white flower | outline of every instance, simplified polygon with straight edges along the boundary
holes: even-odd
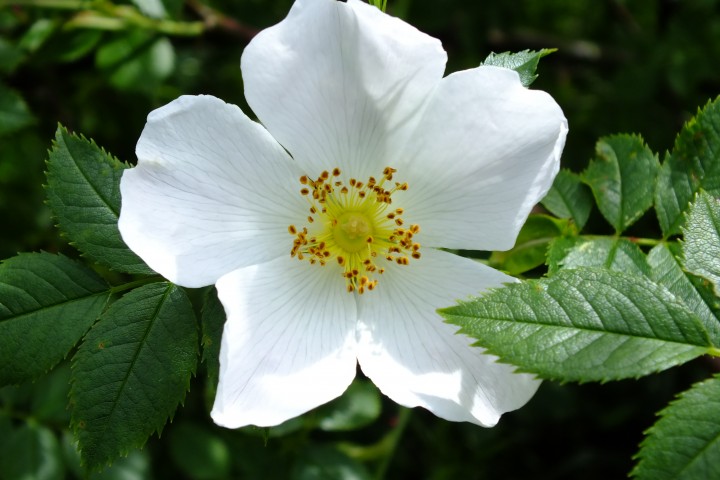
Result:
[[[253,122],[237,107],[210,96],[185,96],[151,113],[137,146],[138,166],[125,172],[121,182],[122,204],[119,226],[124,240],[149,266],[180,286],[197,287],[215,284],[227,315],[220,354],[220,379],[212,415],[216,423],[228,427],[276,425],[341,395],[354,378],[357,364],[388,397],[407,407],[423,406],[442,418],[493,426],[504,412],[520,408],[535,392],[540,382],[485,354],[438,315],[435,310],[513,279],[502,273],[437,248],[497,250],[510,249],[532,206],[546,193],[556,173],[568,126],[561,110],[548,94],[523,88],[515,71],[484,66],[443,77],[446,56],[440,42],[358,0],[297,0],[284,21],[261,32],[245,49],[241,64],[247,101],[262,123]]]

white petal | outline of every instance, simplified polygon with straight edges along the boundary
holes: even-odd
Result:
[[[137,145],[138,166],[124,172],[120,185],[122,200],[119,227],[124,241],[152,268],[170,280],[183,286],[194,287],[212,284],[222,275],[237,268],[289,254],[292,241],[286,227],[307,217],[307,206],[299,192],[299,175],[295,163],[262,126],[252,121],[237,107],[210,96],[184,96],[151,113]]]
[[[359,0],[350,0],[346,3],[333,0],[296,0],[286,19],[256,36],[245,49],[241,61],[247,101],[264,125],[301,165],[308,169],[307,174],[316,176],[323,170],[338,166],[354,177],[378,176],[392,159],[388,156],[405,144],[421,115],[427,98],[442,77],[447,57],[439,41]]]
[[[518,232],[533,206],[545,195],[559,169],[559,162],[567,131],[567,123],[560,108],[548,94],[523,87],[514,71],[493,67],[481,67],[447,76],[439,85],[403,161],[397,164],[397,178],[411,185],[402,202],[406,209],[405,220],[421,225],[425,244],[449,248],[504,250],[512,248]]]
[[[398,403],[409,407],[422,406],[438,416],[453,421],[467,421],[486,426],[495,426],[501,414],[521,407],[532,397],[540,383],[529,375],[512,373],[513,367],[495,362],[496,358],[475,347],[470,347],[471,338],[455,333],[458,328],[444,322],[435,309],[454,305],[456,301],[514,279],[483,265],[439,250],[424,249],[422,258],[411,262],[409,266],[389,268],[381,277],[377,289],[360,298],[358,308],[360,341],[358,359],[363,372],[389,397]]]
[[[234,429],[246,425],[272,426],[299,415],[342,394],[354,378],[357,364],[355,331],[356,309],[353,297],[345,291],[345,283],[338,268],[322,267],[288,257],[237,270],[221,278],[217,284],[219,296],[227,314],[220,354],[220,377],[212,417],[217,424]]]

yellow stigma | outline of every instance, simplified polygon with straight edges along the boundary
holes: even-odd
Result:
[[[383,262],[394,262],[399,265],[408,265],[411,259],[420,259],[420,244],[413,241],[413,236],[419,232],[419,226],[413,224],[404,229],[403,208],[390,208],[393,193],[409,189],[407,183],[392,182],[395,169],[386,167],[380,180],[370,177],[365,182],[350,178],[346,183],[340,179],[341,173],[339,168],[323,172],[314,180],[305,175],[300,177],[301,188],[299,193],[308,199],[310,206],[307,220],[308,226],[300,228],[290,224],[287,231],[294,237],[291,256],[310,263],[339,269],[339,275],[345,279],[347,291],[362,293],[375,288],[379,282],[376,277],[384,273]]]

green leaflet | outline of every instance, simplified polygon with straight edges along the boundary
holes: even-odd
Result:
[[[709,103],[692,119],[685,125],[676,138],[672,154],[667,156],[658,175],[655,191],[655,206],[659,222],[665,237],[679,233],[684,220],[683,216],[697,192],[702,188],[714,196],[720,196],[720,143],[720,98]]]
[[[76,247],[88,258],[122,272],[142,274],[154,274],[150,268],[125,245],[120,236],[117,225],[120,207],[120,197],[119,184],[122,173],[127,166],[100,149],[95,143],[68,133],[64,127],[58,127],[54,146],[50,153],[47,172],[48,192],[48,202],[62,230]]]
[[[0,386],[36,378],[46,372],[62,359],[92,325],[104,309],[109,297],[108,285],[90,269],[79,263],[62,256],[43,253],[23,253],[0,264]]]
[[[679,263],[679,259],[673,252],[670,245],[677,248],[677,244],[659,244],[648,253],[647,260],[651,270],[650,278],[657,283],[664,286],[694,312],[706,328],[714,345],[720,347],[720,320],[718,316],[718,299],[712,293],[712,289],[705,286],[700,282],[696,282],[690,274],[686,274]]]
[[[0,136],[11,134],[28,126],[35,123],[35,119],[24,100],[17,92],[0,83]]]
[[[580,230],[584,227],[589,217],[593,204],[593,200],[591,192],[585,184],[583,184],[579,176],[567,170],[561,170],[555,179],[551,188],[541,202],[544,207],[557,217],[564,218],[571,218]]]
[[[539,60],[543,57],[553,53],[557,49],[543,49],[539,51],[526,50],[515,53],[505,52],[497,54],[492,53],[480,64],[483,66],[496,66],[510,69],[515,71],[519,74],[522,84],[526,87],[530,86],[538,76],[536,72]]]
[[[708,279],[714,285],[716,294],[720,296],[720,201],[701,190],[698,195],[695,202],[691,204],[687,216],[687,223],[683,229],[684,237],[683,247],[684,265],[687,270],[701,277]]]
[[[512,275],[517,275],[528,271],[545,263],[545,256],[548,246],[553,239],[564,233],[568,228],[566,220],[558,219],[544,215],[530,215],[519,233],[514,246],[511,250],[503,252],[493,252],[489,260],[490,265],[507,272]]]
[[[643,215],[653,204],[653,191],[654,179],[659,168],[658,159],[646,145],[641,137],[634,135],[616,135],[602,138],[596,143],[596,155],[582,175],[583,181],[590,186],[600,211],[605,218],[615,229],[618,234],[622,232]]]
[[[482,297],[439,311],[449,322],[461,327],[461,332],[478,339],[479,346],[500,357],[501,361],[518,366],[521,371],[535,373],[544,378],[566,381],[607,381],[641,376],[677,365],[708,352],[712,348],[707,332],[694,314],[668,291],[645,277],[593,268],[561,270],[554,277],[511,285],[494,291]]]
[[[550,245],[547,256],[549,275],[553,274],[562,268],[568,269],[582,267],[603,267],[611,270],[624,272],[639,275],[649,275],[650,270],[643,252],[637,245],[626,239],[609,237],[597,238],[581,237],[563,237],[555,239]]]
[[[318,408],[316,414],[320,417],[318,427],[325,431],[349,431],[358,429],[368,425],[377,420],[381,413],[381,399],[378,389],[371,383],[357,378],[340,397]]]
[[[641,480],[677,480],[684,479],[688,480],[720,478],[720,375],[715,375],[713,378],[697,384],[687,391],[683,393],[659,414],[661,418],[646,432],[646,436],[636,457],[640,460],[631,474]]]
[[[72,420],[84,464],[90,468],[99,468],[135,447],[142,446],[153,432],[159,431],[184,397],[189,387],[189,381],[196,368],[198,343],[196,319],[190,302],[183,290],[171,283],[159,282],[135,289],[114,303],[87,335],[73,361],[73,376],[70,396],[73,407]]]

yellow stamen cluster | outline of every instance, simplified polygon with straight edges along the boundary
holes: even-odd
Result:
[[[395,169],[387,166],[379,180],[369,177],[365,182],[352,178],[345,182],[341,179],[341,171],[337,167],[330,172],[324,171],[314,180],[307,176],[300,177],[301,188],[300,193],[308,199],[310,206],[307,220],[308,226],[300,228],[290,224],[288,231],[294,238],[290,256],[322,266],[337,264],[346,283],[347,291],[361,293],[375,289],[378,283],[376,276],[384,274],[385,270],[380,261],[394,262],[400,265],[408,265],[411,258],[420,259],[420,244],[412,240],[421,228],[414,224],[406,228],[402,216],[404,212],[402,208],[390,208],[394,192],[408,190],[407,183],[392,182]]]

